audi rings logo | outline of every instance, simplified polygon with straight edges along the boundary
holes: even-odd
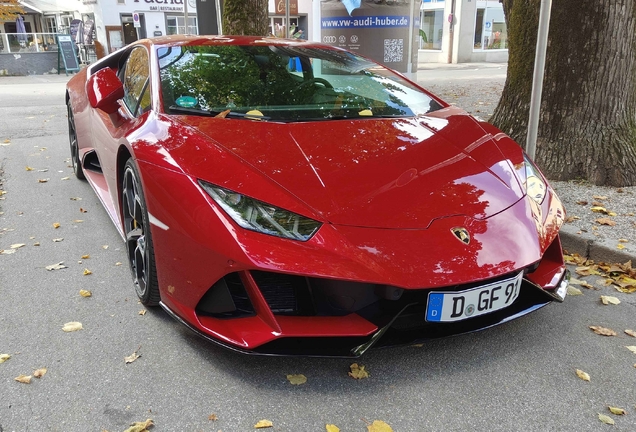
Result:
[[[336,36],[323,36],[323,43],[336,43],[337,39]]]

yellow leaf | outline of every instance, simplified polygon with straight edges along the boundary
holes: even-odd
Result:
[[[208,420],[212,421],[216,421],[218,420],[218,416],[215,414],[210,414],[208,418]]]
[[[592,206],[590,210],[593,212],[603,213],[607,213],[608,212],[607,209],[601,206],[594,206],[593,208]]]
[[[336,425],[330,424],[326,424],[326,432],[340,432],[340,430]]]
[[[367,425],[368,432],[393,432],[393,430],[388,424],[383,421],[379,420],[374,420],[372,424],[371,425]]]
[[[268,428],[273,427],[273,423],[269,420],[264,419],[259,421],[253,427],[258,429],[261,428]]]
[[[607,296],[601,295],[600,298],[601,302],[605,305],[611,304],[613,305],[617,305],[621,303],[619,299],[613,296]]]
[[[130,427],[123,432],[142,432],[147,431],[150,427],[154,426],[152,419],[148,419],[144,422],[136,422],[132,423]]]
[[[83,329],[82,324],[79,322],[69,322],[65,324],[64,325],[62,329],[65,332],[72,332],[77,331]]]
[[[81,259],[89,259],[90,257],[90,255],[86,254],[87,255],[83,255],[82,254]]]
[[[612,414],[619,415],[625,415],[626,413],[626,411],[624,409],[610,406],[608,406],[608,408]]]
[[[360,366],[356,363],[354,363],[350,365],[350,372],[347,374],[355,379],[361,379],[368,378],[369,376],[368,372],[366,371],[364,366]]]
[[[144,310],[140,310],[138,313],[139,315],[144,316],[146,314],[147,310],[143,309]]]
[[[133,362],[140,357],[142,356],[135,351],[129,356],[127,356],[123,359],[125,359],[125,364],[128,364]]]
[[[10,139],[5,139],[4,142],[6,144],[10,143],[11,142]]]
[[[626,346],[627,349],[636,354],[636,346]]]
[[[56,222],[51,225],[56,229],[60,227],[61,225],[60,223]]]
[[[623,249],[626,247],[621,243],[619,243],[618,245],[617,243],[617,248],[622,250]]]
[[[86,267],[83,272],[83,275],[91,275],[92,273],[93,272],[88,269]]]
[[[627,330],[623,331],[627,334],[633,337],[636,337],[636,331],[627,329]]]
[[[570,286],[568,286],[567,291],[567,295],[572,296],[582,295],[582,291],[577,288]]]
[[[22,247],[26,245],[24,244],[14,244],[9,247],[12,249],[17,249]]]
[[[288,377],[287,378],[292,385],[301,385],[307,382],[307,378],[303,374],[299,374],[295,375],[291,374],[286,376]]]
[[[44,376],[47,372],[47,368],[41,368],[34,371],[33,376],[37,378],[40,378]]]
[[[90,297],[92,296],[92,292],[88,290],[81,289],[79,292],[80,296],[85,297]]]
[[[0,364],[3,363],[11,358],[11,355],[7,354],[0,354]]]
[[[585,381],[590,381],[590,375],[583,371],[579,369],[576,369],[576,375],[581,379]]]
[[[25,384],[30,384],[32,376],[27,376],[22,374],[17,377],[13,379],[17,381]]]
[[[589,326],[590,329],[595,333],[599,335],[608,336],[616,336],[616,332],[611,329],[602,327],[600,326]]]
[[[77,223],[83,223],[84,221],[85,220],[81,220],[77,219],[72,222]]]
[[[608,215],[613,217],[618,215],[616,214],[618,213],[616,213],[612,211],[608,211],[607,213]]]
[[[613,419],[606,415],[602,414],[599,413],[598,416],[599,420],[605,424],[614,425],[615,423]]]

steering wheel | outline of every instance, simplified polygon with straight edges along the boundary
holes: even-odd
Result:
[[[326,80],[322,78],[316,77],[314,77],[300,83],[297,87],[297,89],[300,89],[311,84],[321,84],[325,87],[331,89],[333,89],[333,85],[331,84]]]

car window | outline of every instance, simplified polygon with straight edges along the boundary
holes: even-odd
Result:
[[[150,109],[149,71],[149,63],[147,51],[140,47],[133,50],[126,62],[123,79],[124,95],[124,102],[131,113],[135,116],[139,115]]]

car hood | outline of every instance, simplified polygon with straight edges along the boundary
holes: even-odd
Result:
[[[457,108],[450,107],[418,118],[338,120],[304,123],[280,123],[186,116],[179,118],[271,179],[317,213],[324,220],[334,224],[365,227],[403,229],[423,229],[439,218],[462,215],[483,219],[498,213],[515,203],[524,195],[509,160],[476,120]],[[261,200],[268,201],[267,197],[259,196]]]

